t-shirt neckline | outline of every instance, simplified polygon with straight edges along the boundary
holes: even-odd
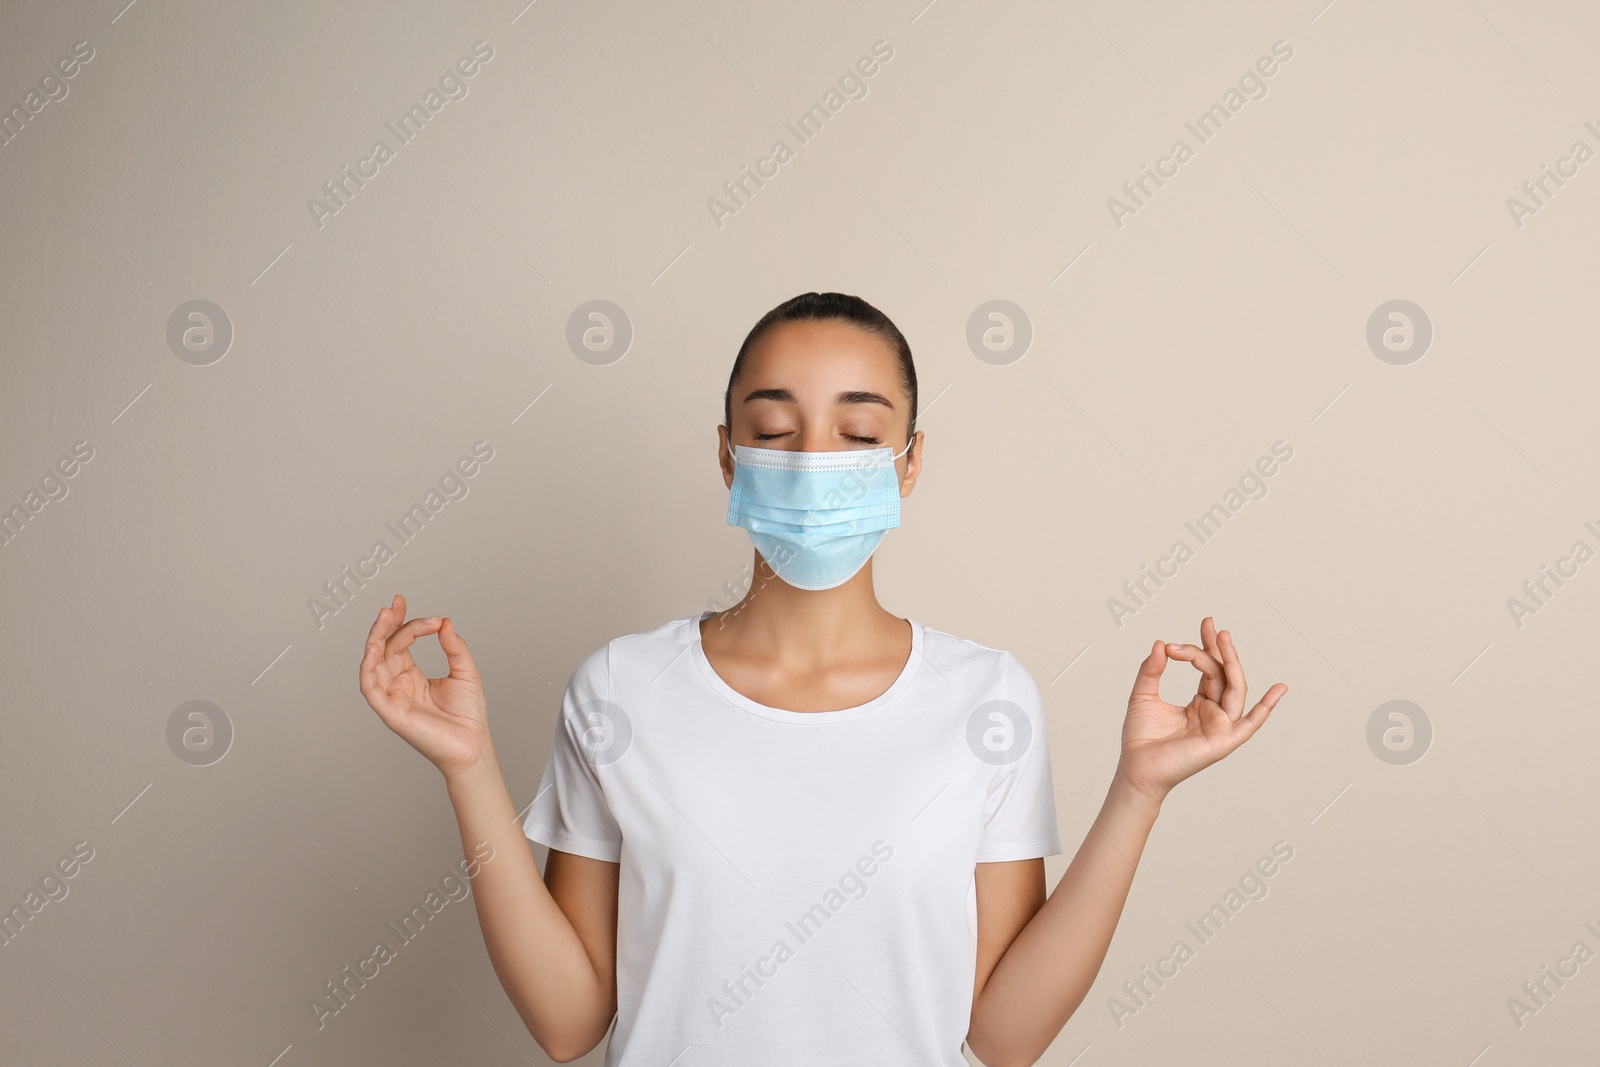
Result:
[[[911,684],[923,657],[924,641],[924,628],[916,619],[908,619],[912,632],[912,648],[904,667],[888,689],[869,701],[849,708],[814,712],[801,712],[772,707],[754,700],[732,688],[714,669],[704,651],[700,623],[714,611],[707,609],[686,618],[691,655],[704,681],[721,698],[738,708],[753,715],[776,722],[815,725],[825,723],[847,721],[862,717],[892,702]]]

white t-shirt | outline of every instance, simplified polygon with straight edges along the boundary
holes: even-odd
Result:
[[[522,827],[529,838],[556,849],[620,864],[617,964],[618,1010],[605,1067],[797,1067],[870,1063],[877,1067],[966,1067],[960,1050],[969,1025],[976,964],[976,864],[1061,853],[1040,693],[1029,671],[1011,654],[911,622],[913,650],[889,690],[856,708],[811,713],[776,709],[741,695],[716,674],[703,651],[699,623],[709,610],[615,639],[591,653],[574,670],[565,693],[550,760]]]

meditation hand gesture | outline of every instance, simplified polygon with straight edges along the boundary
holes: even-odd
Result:
[[[439,617],[419,618],[401,624],[405,616],[405,599],[397,593],[390,607],[381,609],[369,633],[359,670],[360,690],[384,723],[438,767],[447,777],[471,768],[491,750],[482,683],[465,641],[455,632],[452,619]],[[428,678],[414,661],[409,648],[419,636],[436,632],[450,669],[444,678]]]
[[[1217,631],[1210,616],[1201,621],[1202,645],[1156,643],[1148,657],[1141,663],[1129,700],[1117,773],[1127,785],[1159,801],[1177,784],[1235,750],[1257,731],[1289,687],[1276,682],[1248,713],[1243,712],[1247,682],[1230,632]],[[1194,697],[1184,707],[1166,703],[1160,697],[1159,682],[1170,658],[1190,661],[1203,673]]]

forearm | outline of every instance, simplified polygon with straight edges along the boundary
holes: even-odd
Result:
[[[1008,947],[985,984],[975,1004],[967,1043],[988,1067],[1032,1064],[1042,1055],[1087,994],[1103,962],[1126,899],[1138,861],[1160,808],[1160,801],[1126,787],[1118,776],[1082,845],[1049,898]]]
[[[578,934],[551,895],[537,868],[492,748],[474,769],[445,778],[464,846],[469,855],[485,841],[493,848],[492,860],[483,864],[473,881],[473,895],[479,923],[494,971],[529,1031],[552,1058],[569,1059],[593,1047],[611,1022],[610,993],[604,988]]]

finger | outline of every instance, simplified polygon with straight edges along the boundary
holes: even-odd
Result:
[[[1249,737],[1266,722],[1275,706],[1288,691],[1288,687],[1283,683],[1275,683],[1251,709],[1249,713],[1238,720],[1238,725],[1246,730],[1245,737]]]
[[[386,659],[391,669],[397,673],[404,668],[409,657],[409,648],[419,636],[432,632],[438,628],[441,622],[439,616],[414,619],[399,627],[385,642]]]
[[[481,686],[481,681],[467,645],[457,632],[451,618],[444,617],[438,635],[439,642],[446,656],[451,678],[471,681]]]
[[[1213,616],[1207,616],[1202,621],[1201,627],[1202,645],[1221,666],[1223,661],[1216,624]],[[1220,704],[1220,698],[1225,685],[1219,684],[1219,691],[1210,697]],[[1225,679],[1219,679],[1220,684]]]
[[[374,636],[366,644],[358,673],[360,691],[385,724],[393,727],[405,702],[391,696],[390,685],[394,676],[385,659],[383,640]]]
[[[1224,664],[1224,658],[1221,647],[1219,633],[1214,617],[1208,616],[1202,620],[1202,643],[1206,649],[1218,663],[1221,668]],[[1224,671],[1222,688],[1225,692],[1225,673]],[[1220,703],[1220,692],[1217,697],[1212,697]]]
[[[1227,684],[1220,702],[1228,714],[1230,719],[1237,720],[1243,711],[1247,690],[1247,685],[1242,666],[1231,631],[1224,630],[1218,635],[1223,654],[1223,663]]]
[[[1167,646],[1167,652],[1172,658],[1190,661],[1203,675],[1198,688],[1199,694],[1214,703],[1219,703],[1223,690],[1223,677],[1222,664],[1207,651],[1191,644],[1180,644],[1172,643]]]
[[[363,655],[358,666],[358,689],[376,708],[381,690],[377,673],[377,665],[381,658],[381,644],[377,639],[369,637],[364,649]]]
[[[1131,700],[1160,700],[1159,682],[1167,664],[1167,646],[1157,641],[1149,655],[1141,662],[1132,691]]]
[[[402,616],[395,611],[394,602],[399,600],[397,595],[390,607],[380,609],[366,639],[363,655],[358,670],[359,686],[362,693],[371,702],[381,700],[391,676],[384,658],[385,641],[398,626]]]
[[[398,606],[399,597],[398,593],[392,600],[390,606],[380,610],[367,636],[368,644],[375,639],[380,641],[385,640],[393,631],[404,617],[402,611]]]

